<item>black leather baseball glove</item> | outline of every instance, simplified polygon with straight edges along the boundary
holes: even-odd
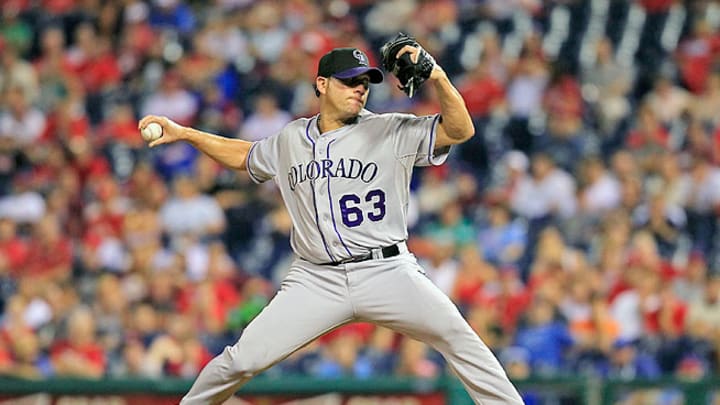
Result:
[[[388,71],[394,74],[399,80],[401,84],[399,88],[403,90],[409,97],[413,97],[416,91],[430,76],[435,64],[434,58],[419,45],[415,38],[400,32],[396,37],[386,42],[381,48],[381,55],[383,67]],[[417,63],[412,63],[409,52],[404,54],[399,58],[395,58],[400,49],[407,45],[421,49]]]

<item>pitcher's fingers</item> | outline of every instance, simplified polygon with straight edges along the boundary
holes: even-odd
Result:
[[[147,115],[140,120],[138,126],[139,129],[145,128],[148,124],[152,122],[156,122],[162,126],[164,127],[165,122],[164,121],[161,117],[153,115]]]
[[[410,46],[406,45],[405,45],[397,52],[395,58],[398,59],[404,54],[407,53],[411,51]]]
[[[167,137],[163,136],[161,136],[161,137],[149,143],[148,142],[148,146],[152,148],[153,147],[169,142]]]
[[[417,63],[417,62],[419,58],[419,48],[409,45],[404,45],[398,52],[396,56],[396,58],[401,58],[399,57],[406,53],[410,53],[410,58],[413,63]]]
[[[149,122],[150,116],[144,116],[146,117],[142,117],[138,122],[138,129],[140,129],[140,130],[146,127]]]

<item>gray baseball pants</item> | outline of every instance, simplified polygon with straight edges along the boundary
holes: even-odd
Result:
[[[455,372],[476,404],[523,404],[522,400],[495,357],[464,319],[452,301],[427,278],[413,255],[406,252],[394,257],[333,266],[313,264],[301,259],[295,260],[275,297],[245,329],[237,343],[226,349],[205,366],[182,401],[181,405],[210,404],[221,404],[252,378],[318,337],[339,326],[354,321],[371,322],[394,330],[426,343],[441,353]]]

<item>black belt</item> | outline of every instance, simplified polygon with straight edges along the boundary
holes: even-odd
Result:
[[[336,266],[342,264],[361,262],[373,259],[379,259],[388,258],[396,256],[400,254],[400,248],[398,244],[384,247],[379,250],[379,257],[373,257],[372,251],[362,255],[354,256],[334,262],[322,263],[324,265],[331,265]]]

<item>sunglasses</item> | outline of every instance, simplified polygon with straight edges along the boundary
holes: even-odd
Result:
[[[345,86],[353,88],[359,85],[363,85],[363,86],[366,90],[369,88],[369,84],[370,82],[368,77],[360,76],[356,76],[358,77],[346,78],[348,79],[334,78],[336,79],[345,85]]]

